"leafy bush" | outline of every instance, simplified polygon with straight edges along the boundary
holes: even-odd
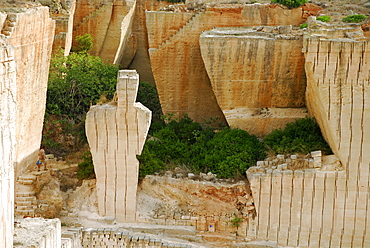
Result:
[[[324,22],[330,22],[331,19],[330,16],[324,15],[325,16],[320,16],[316,18],[316,20]]]
[[[308,23],[304,23],[300,25],[300,29],[307,28],[308,27]]]
[[[79,169],[77,172],[77,177],[80,179],[88,179],[95,178],[94,166],[93,165],[92,156],[90,152],[91,151],[88,151],[84,153],[83,160],[84,161],[79,164],[78,165]]]
[[[244,176],[246,169],[258,160],[265,157],[264,147],[255,136],[249,135],[246,131],[226,128],[217,133],[211,128],[193,121],[186,114],[180,120],[172,119],[165,124],[163,128],[155,132],[151,138],[147,140],[142,154],[138,158],[140,162],[140,178],[146,177],[145,175],[167,169],[172,166],[184,166],[194,172],[202,172],[206,173],[210,171],[217,174],[219,178],[226,178]]]
[[[100,99],[103,94],[108,98],[113,98],[114,93],[116,88],[118,68],[110,64],[104,63],[99,57],[89,55],[86,53],[71,53],[66,57],[61,53],[57,53],[52,59],[50,67],[47,96],[46,111],[48,114],[63,115],[76,119],[83,119],[84,115],[89,109],[91,104],[96,104]]]
[[[307,2],[307,0],[272,0],[271,3],[278,3],[288,7],[289,8],[296,8]]]
[[[297,153],[306,154],[312,151],[317,150],[322,150],[326,154],[330,154],[332,153],[330,148],[324,139],[322,135],[319,127],[314,119],[306,117],[287,124],[284,129],[277,129],[273,131],[264,138],[263,142],[276,154],[293,153]]]
[[[351,23],[358,23],[364,21],[366,18],[367,20],[367,17],[363,15],[352,15],[342,18],[343,23],[344,22]]]
[[[72,52],[79,53],[86,53],[93,48],[93,39],[91,35],[89,34],[86,34],[78,36],[75,38],[76,44],[77,42],[76,46],[72,47]]]
[[[64,155],[68,151],[74,151],[86,143],[85,130],[85,116],[91,104],[96,104],[104,95],[104,98],[112,98],[115,91],[118,68],[110,64],[104,62],[98,57],[89,55],[87,52],[92,46],[92,39],[90,35],[85,35],[76,37],[77,45],[73,50],[77,52],[71,52],[69,56],[65,57],[62,50],[52,57],[50,68],[47,94],[46,109],[46,113],[44,123],[43,138],[42,142],[47,150],[56,154]]]

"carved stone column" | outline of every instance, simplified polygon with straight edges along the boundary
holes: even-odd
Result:
[[[136,220],[136,196],[138,180],[139,163],[136,156],[141,153],[149,129],[151,118],[151,111],[141,104],[135,102],[139,84],[139,77],[135,70],[120,70],[118,76],[117,90],[116,94],[117,98],[112,103],[93,106],[87,114],[86,125],[86,132],[92,155],[97,181],[98,205],[100,215],[110,217],[114,217],[117,221],[126,222],[131,222]]]

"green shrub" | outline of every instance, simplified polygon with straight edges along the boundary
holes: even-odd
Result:
[[[169,169],[174,166],[184,166],[194,172],[212,172],[217,174],[219,178],[227,178],[244,176],[246,169],[260,159],[265,157],[264,147],[255,136],[250,135],[244,130],[226,128],[216,133],[209,127],[193,121],[186,114],[182,118],[177,120],[170,118],[163,128],[153,133],[153,136],[147,140],[142,154],[138,158],[140,162],[140,178],[146,177],[145,175]]]
[[[86,179],[95,178],[94,165],[93,166],[92,156],[89,150],[88,152],[85,152],[83,158],[83,162],[79,163],[78,165],[79,169],[77,172],[77,177],[80,179]]]
[[[289,8],[296,8],[300,6],[305,3],[307,3],[307,0],[272,0],[271,3],[276,3],[281,4],[288,7]]]
[[[206,143],[206,149],[204,153],[204,159],[197,162],[197,163],[202,165],[197,167],[204,168],[205,171],[209,170],[216,174],[221,178],[227,178],[244,176],[245,172],[250,166],[255,164],[257,160],[265,158],[265,154],[263,144],[254,136],[243,130],[226,128],[215,134],[213,138]]]
[[[324,22],[330,22],[331,19],[330,16],[324,15],[325,16],[320,16],[316,18],[316,20]]]
[[[272,152],[276,154],[293,153],[297,153],[306,154],[312,151],[317,150],[322,150],[326,154],[330,154],[332,153],[330,148],[324,139],[322,135],[319,127],[314,119],[306,117],[287,124],[284,129],[277,129],[273,131],[265,137],[263,141],[266,146],[271,149]]]
[[[304,23],[300,25],[300,29],[307,28],[308,27],[308,23]]]
[[[72,52],[81,53],[86,53],[92,49],[93,47],[93,39],[91,35],[89,34],[83,34],[85,35],[80,35],[75,38],[76,44],[77,45],[71,48]]]
[[[358,23],[364,21],[366,18],[367,20],[367,17],[363,15],[352,15],[342,18],[343,23],[344,22],[351,23]]]

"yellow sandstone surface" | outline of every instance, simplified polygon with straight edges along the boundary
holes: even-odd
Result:
[[[293,10],[285,9],[278,5],[259,4],[247,5],[232,5],[217,5],[214,7],[207,7],[205,11],[194,14],[176,33],[170,32],[165,33],[161,31],[164,26],[168,26],[168,21],[171,20],[166,13],[158,11],[147,11],[147,24],[149,41],[150,47],[149,52],[153,73],[158,91],[160,100],[164,114],[173,113],[177,116],[187,113],[193,120],[200,121],[211,117],[213,118],[218,117],[220,121],[225,122],[224,116],[218,105],[200,52],[199,37],[202,32],[217,27],[229,27],[270,25],[272,26],[289,24],[296,25],[302,23],[302,18],[303,12],[301,8],[291,9]],[[163,42],[165,36],[168,38]],[[176,13],[177,16],[181,15]]]
[[[292,33],[292,26],[279,26],[275,27],[259,27],[260,31],[244,28],[218,28],[202,33],[200,40],[200,44],[203,60],[208,74],[218,103],[229,125],[234,128],[239,128],[259,136],[263,136],[275,129],[284,127],[286,123],[291,122],[298,118],[303,118],[308,114],[305,108],[305,94],[306,80],[304,70],[304,56],[301,51],[303,46],[302,34]]]

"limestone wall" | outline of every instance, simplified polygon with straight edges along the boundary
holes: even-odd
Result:
[[[14,193],[14,164],[16,160],[16,106],[17,88],[15,83],[16,81],[16,64],[13,47],[8,44],[6,38],[2,35],[0,35],[0,105],[0,158],[0,213],[0,247],[8,248],[12,247],[13,243]],[[3,16],[0,12],[0,24]]]
[[[207,8],[204,12],[200,12],[195,15],[176,33],[159,46],[154,46],[150,47],[149,51],[152,68],[163,112],[166,114],[171,112],[178,116],[184,113],[188,113],[191,118],[197,121],[202,121],[203,118],[215,117],[219,117],[221,121],[225,121],[222,113],[218,105],[200,53],[199,38],[201,32],[217,27],[255,26],[264,25],[283,25],[288,24],[297,25],[302,22],[302,9],[299,8],[290,10],[281,8],[277,5],[268,5],[254,4],[252,5],[219,5],[212,8]],[[159,34],[151,30],[162,30],[161,26],[167,26],[165,15],[160,12],[147,11],[147,24],[149,40],[161,40],[161,37],[154,37],[153,34]],[[149,42],[149,44],[159,44],[159,42]]]
[[[109,0],[93,1],[82,0],[77,2],[75,20],[74,19],[73,38],[74,40],[76,36],[88,33],[92,35],[94,44],[93,48],[90,53],[112,63],[119,63],[126,43],[131,34],[131,28],[136,1],[127,1],[122,0],[118,1]]]
[[[138,74],[132,70],[123,70],[119,72],[117,88],[117,98],[115,103],[93,106],[87,114],[86,123],[86,133],[93,159],[97,182],[97,188],[99,215],[116,218],[119,222],[132,222],[136,220],[136,197],[138,178],[139,163],[136,156],[140,154],[146,139],[147,132],[149,128],[151,119],[151,111],[139,103],[135,103],[138,88],[139,80]]]
[[[16,170],[16,176],[30,164],[34,164],[36,159],[36,154],[39,148],[41,140],[43,122],[46,100],[46,94],[49,66],[54,35],[55,23],[49,18],[49,12],[47,7],[36,7],[38,8],[27,9],[19,13],[8,13],[1,31],[8,43],[14,47],[14,56],[16,59],[16,88],[17,92],[16,103],[17,109],[16,113],[17,123],[16,137],[17,141]]]
[[[55,35],[53,45],[53,52],[57,51],[60,48],[64,49],[64,55],[66,56],[69,54],[72,44],[73,18],[75,13],[76,4],[76,0],[67,0],[65,5],[65,9],[61,12],[51,12],[51,18],[56,21]]]
[[[356,31],[356,28],[345,25],[335,26],[313,22],[309,22],[309,28],[306,34],[304,51],[306,60],[307,87],[306,98],[310,113],[316,118],[329,144],[341,163],[341,168],[331,169],[313,168],[292,170],[284,166],[278,167],[260,166],[249,169],[247,174],[250,182],[257,213],[257,217],[248,230],[247,237],[259,240],[275,240],[282,246],[317,247],[369,247],[370,238],[369,209],[370,202],[369,167],[370,158],[367,154],[367,150],[370,146],[369,129],[366,124],[370,114],[368,104],[369,98],[369,66],[367,62],[370,58],[369,41]]]
[[[148,52],[149,47],[148,44],[148,38],[146,24],[146,18],[145,11],[149,11],[156,10],[169,4],[167,1],[147,0],[136,0],[136,6],[132,29],[132,33],[130,45],[130,50],[126,51],[126,56],[122,58],[120,65],[121,64],[126,66],[130,69],[135,69],[140,75],[141,81],[147,82],[154,83],[154,80]],[[164,29],[167,25],[163,25]]]
[[[243,129],[256,136],[264,136],[275,129],[284,127],[286,123],[291,122],[298,118],[303,118],[307,113],[305,107],[305,96],[306,80],[304,70],[304,56],[301,51],[303,46],[302,35],[292,31],[292,27],[288,26],[268,27],[259,27],[259,31],[245,28],[217,28],[203,33],[200,37],[200,46],[203,60],[214,92],[218,103],[230,127]]]

